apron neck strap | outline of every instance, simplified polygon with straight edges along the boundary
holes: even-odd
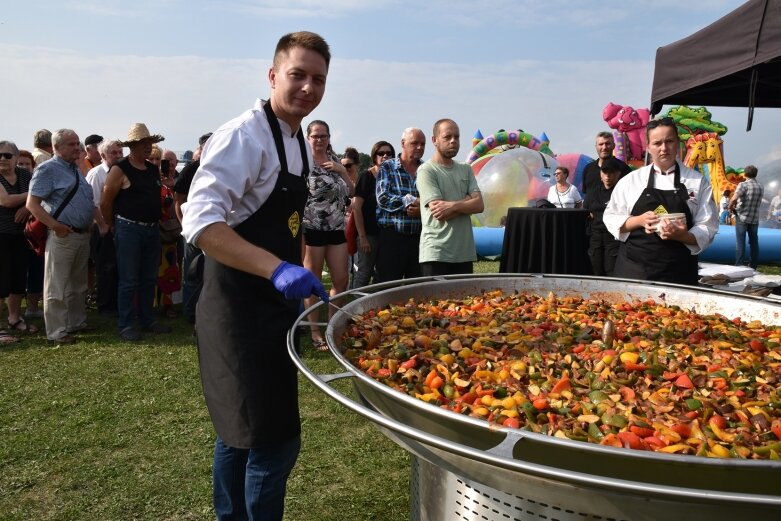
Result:
[[[673,184],[677,192],[680,187],[680,166],[677,159],[675,163],[674,176],[674,180]],[[654,189],[655,187],[655,174],[658,167],[654,164],[652,164],[648,179],[647,188]]]
[[[264,104],[263,109],[266,114],[275,144],[276,149],[282,172],[289,173],[288,166],[281,129],[279,122],[271,107],[271,101],[269,100]],[[302,129],[299,127],[296,136],[298,140],[300,149],[303,166],[301,177],[307,177],[310,171],[304,138]]]

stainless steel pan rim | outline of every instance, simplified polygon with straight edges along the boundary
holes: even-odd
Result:
[[[781,507],[781,496],[774,493],[762,494],[685,487],[599,475],[599,467],[592,474],[513,457],[513,448],[529,441],[534,448],[545,446],[562,452],[596,458],[617,457],[637,465],[670,465],[674,468],[695,467],[706,473],[726,469],[737,472],[743,470],[771,472],[776,476],[781,469],[781,463],[767,460],[725,460],[619,449],[487,425],[484,421],[447,411],[395,391],[365,375],[342,356],[334,341],[351,314],[363,312],[362,305],[375,306],[378,299],[390,303],[387,297],[402,295],[409,291],[417,293],[436,288],[438,296],[449,287],[475,284],[489,290],[510,280],[523,283],[542,282],[573,288],[584,285],[618,285],[634,294],[645,292],[664,298],[682,290],[691,292],[691,288],[668,284],[578,276],[504,275],[489,274],[485,275],[438,277],[413,279],[407,281],[371,286],[337,296],[344,311],[337,312],[328,324],[326,335],[332,354],[347,371],[338,375],[318,375],[309,370],[296,352],[293,334],[296,328],[306,324],[304,317],[319,304],[302,314],[289,335],[288,348],[293,361],[307,378],[328,396],[387,430],[409,439],[445,452],[510,471],[585,487],[667,498],[696,499],[704,501],[751,503],[757,505],[763,504]],[[479,429],[488,436],[491,447],[476,448],[470,443],[460,443],[411,426],[392,417],[372,403],[375,394],[382,400],[392,392],[390,399],[406,408],[443,421],[457,421],[467,429]],[[781,310],[776,303],[759,297],[703,288],[697,293],[715,298],[738,299],[741,308],[755,306],[769,307],[767,314],[774,323],[781,321]],[[328,382],[343,377],[352,378],[363,403],[358,403],[332,388]]]

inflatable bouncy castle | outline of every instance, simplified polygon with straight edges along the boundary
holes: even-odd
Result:
[[[614,132],[614,139],[616,146],[613,152],[614,156],[635,168],[642,166],[646,148],[646,126],[650,118],[650,110],[645,108],[637,109],[627,105],[620,105],[610,102],[604,107],[602,115],[603,119]]]

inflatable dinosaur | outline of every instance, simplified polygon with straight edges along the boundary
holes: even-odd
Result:
[[[650,118],[650,111],[647,109],[635,109],[630,106],[617,105],[611,102],[604,107],[602,115],[605,122],[607,122],[608,126],[621,134],[626,135],[626,141],[628,141],[628,153],[623,157],[615,156],[627,162],[631,160],[642,161],[646,146],[645,128]]]

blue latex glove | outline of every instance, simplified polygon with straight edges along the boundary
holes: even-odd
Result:
[[[272,274],[271,281],[276,289],[282,293],[289,300],[305,298],[315,294],[325,302],[329,302],[329,297],[322,284],[310,271],[300,266],[295,265],[282,261]]]

